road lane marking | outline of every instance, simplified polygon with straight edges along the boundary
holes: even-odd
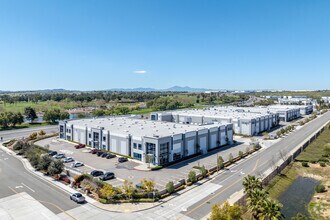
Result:
[[[23,188],[23,186],[22,186],[18,185],[20,186],[15,186],[16,189]]]
[[[21,196],[24,199],[32,201],[37,201],[41,203],[48,204],[53,206],[68,216],[74,220],[78,220],[75,218],[60,207],[57,205],[53,203],[49,202],[36,199],[32,198],[34,199],[27,198],[23,196],[23,195],[19,193],[15,190],[9,186],[7,187],[16,194]]]
[[[215,194],[204,202],[203,202],[199,205],[187,212],[182,214],[181,215],[178,219],[177,217],[177,220],[181,219],[185,216],[187,216],[204,205],[207,204],[208,204],[209,201],[216,197],[224,191],[228,189],[237,183],[241,181],[241,179],[239,179],[233,183],[219,192]]]
[[[36,192],[34,190],[25,184],[23,183],[21,183],[21,184],[33,192]]]

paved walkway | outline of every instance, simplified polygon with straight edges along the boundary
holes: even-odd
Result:
[[[43,205],[28,194],[24,192],[17,194],[0,199],[0,220],[26,220],[24,219],[42,220],[46,219],[53,220],[59,220],[60,218]]]

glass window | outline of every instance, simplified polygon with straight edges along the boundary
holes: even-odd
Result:
[[[137,148],[137,144],[135,143],[133,143],[133,148],[136,149]]]
[[[89,135],[89,138],[91,138],[91,134],[89,133],[88,137]]]
[[[138,144],[138,149],[141,150],[142,150],[142,144]]]
[[[133,152],[135,153],[133,153],[133,158],[141,161],[142,159],[142,155],[138,153]]]
[[[106,141],[106,137],[104,135],[103,140],[104,141]]]

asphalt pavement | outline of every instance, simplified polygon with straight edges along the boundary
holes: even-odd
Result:
[[[264,173],[267,169],[271,168],[273,163],[273,158],[280,161],[280,151],[284,149],[288,153],[303,142],[306,138],[312,134],[324,124],[330,120],[330,112],[328,112],[307,124],[268,148],[260,151],[252,156],[239,162],[231,168],[216,177],[212,182],[213,183],[221,185],[223,187],[191,206],[187,208],[187,211],[182,211],[182,217],[187,216],[196,219],[203,219],[211,210],[212,205],[222,203],[230,198],[235,193],[243,189],[242,183],[243,177],[249,174],[259,176]]]
[[[18,129],[12,130],[8,130],[0,131],[0,137],[4,138],[3,139],[3,141],[10,140],[14,138],[19,138],[28,137],[31,133],[36,132],[40,132],[38,131],[42,130],[46,132],[46,134],[54,133],[58,132],[58,126],[56,125],[52,125],[48,126],[43,126],[27,128]]]

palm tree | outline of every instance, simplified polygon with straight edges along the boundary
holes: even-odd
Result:
[[[267,198],[264,203],[265,207],[264,212],[264,216],[268,218],[266,219],[273,220],[280,220],[284,219],[284,217],[282,213],[281,214],[281,209],[283,205],[277,201],[269,198]]]
[[[253,190],[257,189],[261,190],[263,187],[262,188],[262,183],[260,179],[261,178],[257,178],[254,176],[248,175],[248,176],[244,178],[243,183],[244,188],[244,192],[249,196],[250,192]]]
[[[247,205],[248,209],[252,214],[255,219],[265,219],[265,202],[268,197],[268,195],[266,191],[265,190],[256,188],[256,189],[251,190],[248,195],[247,201]]]

